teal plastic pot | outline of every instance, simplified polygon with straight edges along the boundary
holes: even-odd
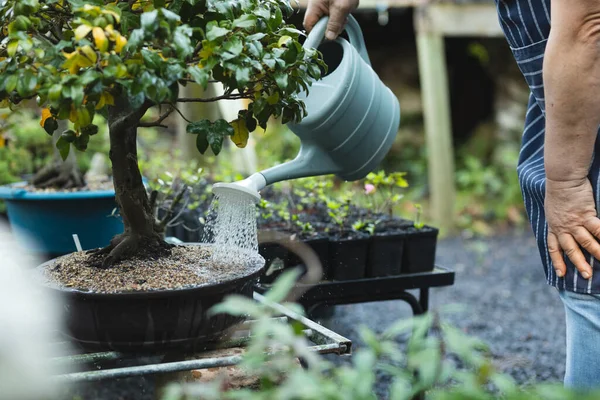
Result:
[[[107,246],[112,237],[123,232],[124,228],[121,218],[112,215],[116,206],[114,190],[98,191],[58,192],[28,192],[22,187],[26,184],[22,182],[16,184],[0,186],[0,199],[5,200],[9,222],[13,232],[22,248],[29,252],[48,255],[63,255],[77,250],[72,235],[77,234],[84,250]]]

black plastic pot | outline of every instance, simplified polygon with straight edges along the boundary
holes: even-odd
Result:
[[[366,277],[376,277],[391,276],[400,274],[402,270],[404,244],[406,236],[405,234],[377,234],[372,236],[369,245],[367,268]]]
[[[402,273],[408,273],[427,272],[433,270],[435,262],[435,257],[437,238],[439,231],[437,228],[426,226],[420,229],[410,228],[407,232],[404,245],[402,263]]]
[[[331,279],[340,281],[360,279],[365,277],[367,257],[368,252],[369,238],[347,239],[331,239],[329,246],[329,258],[328,267],[330,272],[329,274]]]
[[[319,259],[322,265],[323,273],[323,279],[328,279],[329,275],[329,270],[328,266],[329,260],[329,237],[317,237],[314,238],[302,240],[303,243],[307,245],[315,252]],[[289,252],[286,264],[286,268],[292,268],[302,264],[302,262],[298,255],[292,252]]]
[[[101,351],[111,350],[122,351],[138,351],[172,349],[192,349],[201,348],[204,343],[218,340],[226,334],[227,329],[244,319],[226,314],[208,315],[207,310],[222,301],[226,295],[235,294],[252,297],[253,289],[263,269],[258,266],[246,276],[221,283],[190,288],[142,292],[118,293],[97,293],[65,288],[48,287],[58,292],[65,300],[64,315],[67,331],[63,333],[86,350]],[[44,268],[53,259],[38,268]]]

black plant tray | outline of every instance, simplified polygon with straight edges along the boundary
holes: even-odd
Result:
[[[339,241],[330,237],[327,251],[322,250],[323,240],[314,241],[308,240],[303,241],[317,252],[323,265],[325,279],[340,281],[403,275],[430,271],[434,269],[438,229],[430,226],[426,226],[422,228],[406,227],[390,232],[381,232],[370,237],[357,239],[350,241]],[[266,243],[261,245],[260,250],[261,255],[266,259],[267,270],[275,258],[281,260],[278,271],[260,276],[261,284],[271,284],[283,270],[299,266],[300,260],[286,249],[276,244]]]
[[[97,293],[65,288],[46,287],[62,297],[66,303],[63,316],[67,329],[63,334],[86,350],[142,351],[164,349],[194,349],[207,342],[218,340],[223,337],[228,328],[242,321],[239,317],[223,314],[209,315],[207,311],[215,305],[222,302],[226,295],[236,294],[252,298],[254,286],[262,272],[262,268],[256,268],[252,273],[246,276],[217,284],[179,289],[123,293]],[[38,268],[43,268],[49,261]]]

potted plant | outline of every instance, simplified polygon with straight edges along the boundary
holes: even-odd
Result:
[[[98,138],[91,145],[89,152],[82,157],[72,158],[64,163],[56,159],[57,151],[53,151],[52,142],[44,138],[38,117],[31,111],[25,109],[17,112],[0,112],[3,117],[0,123],[0,132],[3,140],[0,149],[0,170],[2,170],[0,193],[14,232],[19,237],[18,244],[28,251],[58,255],[70,252],[76,249],[71,234],[78,234],[82,246],[87,249],[102,245],[114,235],[123,231],[123,223],[112,215],[115,208],[114,192],[109,176],[97,176],[85,183],[82,173],[89,171],[93,160],[108,154],[108,136],[105,128],[99,133]],[[35,240],[26,240],[26,236]]]
[[[308,89],[311,80],[319,78],[322,64],[316,50],[303,48],[299,42],[300,32],[282,21],[294,12],[287,1],[243,2],[204,1],[140,2],[8,0],[0,4],[0,106],[5,107],[35,98],[43,111],[45,130],[53,134],[61,121],[69,121],[71,128],[61,133],[56,145],[65,159],[73,146],[83,151],[98,128],[92,121],[96,114],[105,115],[108,124],[113,183],[125,230],[103,248],[90,252],[75,253],[50,262],[41,267],[70,302],[65,310],[72,335],[85,347],[132,348],[191,344],[212,338],[235,322],[235,318],[209,317],[205,311],[229,292],[250,295],[263,263],[249,258],[247,264],[228,266],[229,274],[211,267],[204,250],[191,247],[175,248],[166,243],[159,230],[139,168],[136,136],[140,127],[162,127],[167,117],[175,112],[181,114],[177,104],[245,98],[251,101],[247,110],[241,110],[234,121],[188,120],[187,132],[196,135],[197,149],[203,154],[210,147],[215,155],[220,152],[226,137],[242,148],[257,124],[264,128],[271,117],[281,117],[283,123],[300,121],[305,110],[295,94]],[[204,87],[213,79],[225,85],[225,94],[217,98],[179,98],[178,84],[196,83]],[[150,108],[158,109],[159,117],[149,123],[141,120]],[[191,264],[206,268],[195,274],[189,269]]]
[[[411,221],[395,217],[394,209],[404,197],[399,191],[409,186],[405,178],[406,173],[398,172],[386,174],[383,170],[376,173],[369,173],[365,180],[364,191],[368,200],[368,216],[374,226],[374,231],[369,249],[368,276],[374,277],[429,271],[434,267],[435,252],[438,230],[424,225],[420,222],[421,208],[417,207],[418,212],[415,221]]]
[[[365,277],[369,242],[369,234],[363,231],[354,229],[355,225],[351,223],[350,217],[351,209],[351,193],[343,193],[339,199],[331,199],[327,201],[328,213],[336,228],[329,231],[329,260],[328,264],[330,277],[334,280],[351,280],[360,279]]]

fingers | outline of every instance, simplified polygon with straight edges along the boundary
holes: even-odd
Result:
[[[584,227],[596,238],[600,239],[600,219],[598,218],[590,218],[584,223]]]
[[[324,14],[321,7],[313,1],[309,1],[308,4],[303,23],[305,28],[309,33],[313,29],[315,25]]]
[[[345,2],[337,2],[332,5],[329,11],[330,16],[327,27],[326,36],[327,40],[335,40],[343,30],[346,19],[351,10],[350,6]]]
[[[577,230],[573,236],[579,245],[585,249],[596,259],[600,259],[600,245],[598,242],[587,229],[582,227]]]
[[[566,273],[566,265],[563,258],[563,254],[561,249],[557,238],[555,234],[549,232],[548,235],[547,242],[549,254],[556,273],[558,277],[563,277]]]
[[[589,279],[592,275],[592,270],[589,264],[585,258],[578,244],[571,234],[564,233],[558,236],[558,240],[560,247],[585,279]]]

